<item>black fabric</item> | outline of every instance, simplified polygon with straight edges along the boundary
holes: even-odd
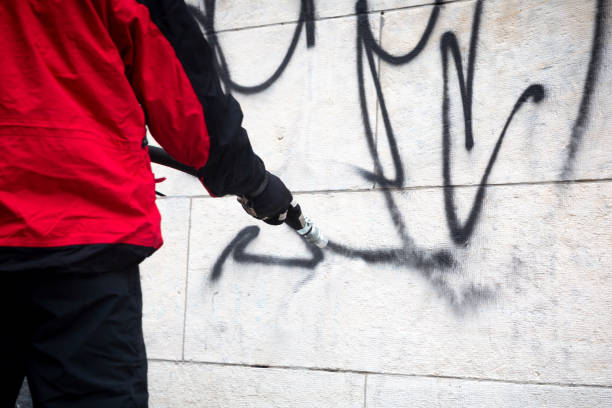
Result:
[[[267,172],[267,183],[264,190],[254,197],[248,197],[247,206],[251,208],[256,218],[262,219],[267,223],[273,225],[279,225],[283,223],[288,209],[293,199],[291,193],[280,179],[274,174]],[[250,213],[251,211],[246,211]]]
[[[0,273],[39,269],[48,269],[61,270],[65,272],[76,272],[97,273],[121,269],[138,264],[155,252],[155,248],[126,244],[96,244],[92,245],[79,245],[45,248],[0,247]]]
[[[210,149],[208,163],[198,171],[198,175],[212,194],[219,197],[228,194],[243,195],[253,192],[261,185],[265,174],[265,167],[261,159],[253,152],[246,130],[242,128],[243,113],[238,103],[232,96],[223,93],[215,66],[214,55],[197,22],[191,14],[183,0],[136,0],[148,8],[152,19],[174,49],[202,105],[210,138]]]
[[[13,407],[23,378],[27,375],[34,406],[45,408],[96,408],[147,407],[147,363],[142,331],[142,299],[138,266],[134,265],[127,269],[101,273],[67,273],[61,270],[35,270],[4,273],[3,278],[4,293],[0,301],[3,329],[0,339],[0,349],[3,372],[3,385],[0,389],[0,407]]]

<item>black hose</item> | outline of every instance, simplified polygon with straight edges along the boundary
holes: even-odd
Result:
[[[179,162],[171,157],[166,151],[161,148],[153,146],[149,146],[149,154],[152,162],[158,164],[172,168],[191,175],[197,177],[198,177],[196,169]]]
[[[321,235],[317,227],[312,224],[311,221],[304,217],[299,204],[295,203],[295,205],[291,204],[288,209],[285,223],[297,232],[308,241],[322,248],[327,245],[327,239]],[[151,162],[172,168],[191,175],[197,177],[197,170],[178,161],[172,158],[166,151],[161,148],[153,146],[149,146],[149,153]]]

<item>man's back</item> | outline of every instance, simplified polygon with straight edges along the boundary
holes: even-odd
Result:
[[[36,407],[147,407],[146,357],[141,324],[142,310],[138,263],[161,245],[160,216],[155,204],[154,182],[145,135],[145,121],[153,136],[173,158],[193,168],[204,185],[214,195],[242,195],[251,215],[276,225],[284,221],[292,196],[279,178],[267,172],[261,159],[253,152],[245,130],[241,127],[242,112],[236,100],[223,93],[215,71],[212,51],[183,0],[1,0],[0,5],[0,54],[6,58],[0,64],[0,271],[9,290],[0,300],[0,317],[9,335],[0,337],[1,360],[10,379],[0,392],[0,406],[12,406],[25,375],[28,379]]]
[[[192,153],[191,165],[201,168],[207,161],[209,142],[201,105],[173,48],[150,18],[148,8],[135,0],[5,0],[0,3],[0,54],[7,57],[0,65],[0,159],[3,163],[0,179],[0,246],[43,247],[108,243],[118,243],[157,248],[161,245],[159,214],[155,206],[154,182],[145,141],[145,113],[156,117],[157,131],[170,151],[174,146],[178,156],[187,151]],[[166,102],[174,98],[180,100],[181,107]],[[168,138],[172,134],[180,133],[178,142]]]

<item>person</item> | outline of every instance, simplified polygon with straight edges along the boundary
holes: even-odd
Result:
[[[249,213],[271,224],[280,224],[293,197],[281,180],[267,171],[262,161],[253,151],[242,122],[242,111],[234,98],[223,91],[215,69],[214,54],[183,0],[4,0],[0,2],[0,55],[4,56],[0,68],[0,271],[3,277],[1,354],[5,381],[0,392],[0,406],[13,407],[23,379],[27,377],[35,407],[147,407],[147,364],[141,324],[142,306],[138,264],[161,246],[160,215],[155,204],[155,182],[150,166],[145,127],[173,158],[196,169],[199,179],[212,196],[236,195],[248,198]]]

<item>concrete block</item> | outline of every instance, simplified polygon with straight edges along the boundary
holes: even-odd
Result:
[[[509,126],[487,183],[537,182],[559,179],[567,162],[570,139],[582,101],[591,56],[597,1],[533,1],[528,4],[520,0],[483,2],[477,41],[473,90],[473,115],[474,147],[470,152],[466,150],[464,115],[454,61],[450,55],[448,69],[450,141],[449,148],[451,183],[460,185],[480,183],[507,120],[521,94],[532,84],[542,85],[546,96],[540,103],[526,102],[517,113]],[[443,76],[441,46],[443,34],[450,31],[456,35],[462,56],[463,74],[466,79],[470,41],[477,1],[451,3],[444,6],[426,47],[414,60],[401,66],[381,62],[381,80],[389,118],[393,127],[406,178],[404,184],[410,186],[439,185],[443,184]],[[596,80],[585,131],[580,144],[574,173],[566,178],[610,178],[612,174],[611,126],[605,112],[611,103],[610,58],[612,46],[608,41],[602,51],[600,73]],[[382,44],[385,49],[396,55],[408,52],[420,41],[432,8],[417,8],[387,12],[383,17]],[[378,120],[378,151],[386,175],[392,178],[395,172],[382,116]]]
[[[299,201],[335,243],[318,258],[289,229],[261,226],[261,231],[242,229],[250,224],[230,200],[197,199],[193,205],[185,357],[190,360],[241,364],[296,366],[391,373],[487,378],[504,380],[612,385],[612,328],[608,312],[612,304],[612,276],[610,272],[612,237],[612,184],[604,182],[562,186],[550,185],[499,186],[486,188],[482,211],[466,245],[454,245],[447,226],[442,188],[421,189],[390,193],[366,192],[297,195]],[[476,188],[466,187],[455,190],[459,221],[463,223],[476,195]],[[210,280],[214,264],[226,258],[217,281]]]
[[[367,379],[367,408],[444,408],[449,407],[480,408],[571,408],[612,407],[612,389],[593,387],[572,387],[553,385],[543,385],[500,383],[495,382],[436,378],[421,378],[394,376],[369,375]]]
[[[148,358],[178,360],[182,357],[185,302],[189,221],[190,200],[185,198],[167,198],[156,200],[162,216],[162,232],[164,239],[164,246],[141,264],[141,277],[143,296],[143,327]]]
[[[357,21],[354,17],[317,21],[315,46],[307,49],[303,33],[288,67],[271,87],[253,95],[237,95],[245,111],[245,124],[256,150],[272,170],[280,173],[294,190],[364,189],[372,186],[356,169],[373,170],[373,160],[381,160],[386,177],[393,178],[395,171],[390,151],[397,151],[405,177],[404,186],[442,185],[444,157],[442,123],[443,78],[440,45],[443,34],[450,31],[457,35],[465,73],[476,2],[455,2],[442,7],[435,27],[422,53],[409,63],[397,66],[381,62],[380,75],[383,93],[397,148],[391,149],[383,115],[375,119],[377,107],[368,65],[364,66],[368,113],[379,150],[371,154],[367,144],[359,98],[356,59],[355,33]],[[449,64],[450,141],[448,145],[449,183],[463,185],[481,183],[505,124],[518,98],[528,86],[535,84],[543,86],[545,97],[540,103],[526,102],[513,118],[487,180],[490,184],[557,180],[611,178],[610,123],[605,119],[610,96],[612,42],[604,42],[587,114],[571,173],[566,173],[572,136],[584,98],[586,81],[591,55],[597,1],[537,1],[525,8],[519,0],[510,2],[490,1],[483,3],[476,53],[473,92],[473,111],[474,149],[465,150],[464,116],[455,67]],[[255,85],[270,77],[282,61],[296,25],[286,24],[220,34],[220,39],[233,79],[241,84]],[[389,1],[369,2],[371,10],[395,9],[385,13],[381,45],[395,56],[413,50],[421,38],[433,7],[411,7],[413,2]],[[196,179],[155,167],[155,173],[170,179],[158,187],[164,194],[202,196],[207,194]],[[298,1],[284,4],[257,5],[254,12],[272,16],[296,13]],[[232,9],[245,17],[245,21],[237,20],[240,27],[250,26],[247,21],[259,21],[233,2],[217,2],[217,13]],[[316,5],[325,16],[345,13],[350,2],[327,2]],[[380,14],[372,13],[369,18],[373,33],[378,36]],[[604,31],[611,35],[612,25],[606,25]],[[329,7],[338,9],[334,12],[322,12]],[[612,14],[612,5],[608,4],[607,15]]]
[[[356,66],[356,24],[352,17],[317,22],[317,47],[307,50],[305,39],[300,40],[294,55],[283,74],[268,89],[252,95],[236,95],[244,111],[244,124],[249,133],[255,152],[261,156],[269,169],[281,176],[293,190],[361,189],[371,187],[372,183],[360,176],[355,167],[372,168],[367,142],[362,136],[363,128],[360,111]],[[253,86],[264,82],[275,72],[287,50],[296,24],[281,25],[221,33],[219,37],[233,80],[243,85]],[[368,106],[374,112],[376,104],[372,81],[365,81],[364,86],[369,99]],[[372,24],[377,34],[379,16],[372,17]]]
[[[270,87],[261,92],[250,95],[235,94],[244,112],[244,126],[249,133],[254,150],[264,161],[268,169],[279,175],[293,191],[370,188],[374,184],[360,176],[356,167],[373,170],[367,142],[363,135],[356,69],[356,25],[353,17],[320,22],[317,26],[317,46],[308,50],[305,39],[301,39],[285,71]],[[233,81],[250,86],[264,82],[275,72],[287,52],[296,24],[276,26],[221,33],[219,38]],[[155,176],[168,178],[156,187],[159,191],[170,196],[206,196],[207,192],[195,178],[161,166],[153,165]],[[364,87],[368,100],[367,107],[375,112],[376,101],[372,80],[365,80]],[[378,34],[380,15],[370,17],[374,33]]]
[[[364,375],[300,370],[255,368],[184,363],[152,362],[149,367],[150,407],[176,407],[289,408],[311,407],[332,408],[362,408],[364,403]]]

